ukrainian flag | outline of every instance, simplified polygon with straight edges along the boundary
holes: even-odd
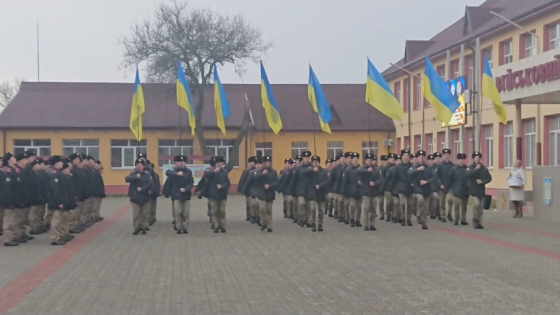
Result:
[[[490,99],[491,100],[496,114],[502,123],[503,124],[507,124],[507,115],[498,90],[494,80],[488,60],[485,55],[484,64],[484,68],[482,77],[481,90],[482,95]]]
[[[225,136],[226,130],[224,119],[230,116],[229,104],[224,90],[221,82],[218,75],[216,64],[214,64],[214,106],[216,114],[217,126],[222,132]]]
[[[325,132],[332,134],[332,133],[328,124],[331,120],[331,115],[328,103],[324,94],[321,87],[320,83],[317,78],[311,66],[309,66],[308,98],[312,105],[314,111],[318,113],[321,129]]]
[[[435,110],[437,119],[446,124],[450,121],[453,114],[460,105],[459,101],[454,97],[448,87],[435,70],[430,60],[426,56],[425,63],[425,69],[422,80],[422,96],[432,104]]]
[[[145,110],[145,105],[142,87],[140,81],[139,72],[137,67],[136,75],[133,93],[130,121],[129,126],[137,141],[142,141],[142,115]]]
[[[403,110],[399,102],[395,97],[384,78],[374,66],[368,58],[367,80],[366,85],[366,102],[388,117],[397,120],[401,120],[403,115]]]
[[[195,135],[196,122],[192,99],[191,94],[187,80],[185,76],[184,71],[181,65],[181,61],[178,61],[176,88],[177,103],[179,107],[183,108],[188,113],[189,117],[189,124],[191,128],[191,134]]]
[[[278,134],[283,127],[276,102],[265,70],[261,60],[260,64],[261,70],[261,93],[262,105],[265,111],[268,124],[274,133]]]

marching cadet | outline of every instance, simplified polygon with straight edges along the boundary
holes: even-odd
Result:
[[[334,168],[337,164],[336,159],[332,158],[334,159],[327,159],[326,161],[326,165],[327,175],[329,179],[329,182],[327,190],[327,198],[325,210],[325,214],[329,217],[334,217],[334,212],[333,214],[334,209],[335,197],[335,191],[334,193],[335,188],[333,178],[331,174]]]
[[[133,235],[136,235],[140,233],[146,234],[148,227],[148,222],[150,198],[150,193],[153,188],[153,182],[151,177],[145,166],[145,161],[141,159],[137,159],[135,162],[135,170],[125,177],[125,182],[129,183],[128,195],[132,204],[133,216],[133,222],[134,228]]]
[[[312,232],[316,232],[317,230],[322,233],[323,229],[324,211],[326,206],[326,197],[329,184],[329,178],[326,170],[320,166],[320,156],[313,156],[311,159],[311,167],[303,169],[302,174],[306,177],[308,185],[306,199],[308,200],[310,213],[309,217],[312,227]]]
[[[360,222],[361,214],[361,188],[359,183],[358,168],[360,167],[359,163],[359,159],[360,155],[355,152],[351,152],[351,162],[345,170],[343,175],[344,179],[343,185],[345,186],[345,195],[348,199],[348,205],[349,203],[348,211],[351,227],[360,227],[362,226]]]
[[[419,224],[421,224],[419,216],[417,216],[417,199],[415,194],[413,194],[412,197],[412,215],[416,216],[418,225]],[[414,166],[417,162],[417,155],[413,152],[411,152],[410,157],[410,163]]]
[[[395,215],[396,211],[394,208],[393,198],[392,191],[392,182],[389,181],[388,174],[391,168],[395,167],[395,160],[396,154],[391,153],[387,156],[385,156],[386,159],[386,163],[384,163],[383,158],[384,156],[382,156],[382,168],[381,166],[382,183],[380,189],[381,189],[380,193],[383,195],[381,199],[384,201],[379,205],[383,204],[385,209],[386,222],[390,222],[392,219],[396,224],[396,219]]]
[[[412,226],[411,219],[413,211],[412,207],[413,205],[413,190],[411,184],[411,180],[408,174],[408,170],[412,167],[412,163],[410,161],[410,151],[404,148],[401,152],[402,163],[395,165],[395,182],[394,192],[398,194],[398,202],[395,206],[399,208],[399,218],[401,221],[401,226]]]
[[[221,156],[216,156],[215,161],[216,165],[213,170],[209,170],[205,175],[207,178],[208,199],[211,207],[212,217],[214,224],[214,233],[220,232],[225,233],[226,231],[225,227],[226,205],[229,187],[230,187],[230,182],[227,171],[223,168],[226,160]]]
[[[87,227],[83,223],[88,223],[83,219],[87,216],[86,201],[89,195],[90,185],[88,168],[84,164],[86,163],[85,156],[81,156],[75,153],[72,153],[67,157],[72,165],[71,169],[69,170],[72,175],[71,178],[73,182],[75,195],[77,202],[77,206],[73,209],[66,209],[70,215],[70,233],[76,234],[81,232]]]
[[[17,167],[16,160],[13,154],[7,152],[2,159],[3,172],[2,173],[2,198],[0,201],[4,212],[3,225],[3,230],[4,246],[17,246],[21,243],[27,242],[27,239],[20,238],[20,218],[22,214],[24,206],[24,198],[20,173]]]
[[[241,194],[245,195],[246,209],[246,221],[250,221],[251,219],[251,198],[246,194],[242,192],[245,183],[249,175],[249,172],[255,169],[256,157],[252,156],[248,158],[248,167],[245,169],[243,171],[237,187],[237,192]],[[284,214],[286,217],[286,209],[284,209]]]
[[[271,222],[272,224],[272,208],[275,197],[275,189],[279,184],[277,171],[272,168],[272,160],[270,156],[262,156],[263,163],[263,167],[253,173],[252,178],[256,193],[256,200],[258,204],[261,223],[261,231],[267,230],[268,232],[272,232]]]
[[[157,202],[157,198],[161,195],[160,190],[161,192],[161,187],[160,178],[158,173],[154,171],[151,175],[154,183],[154,190],[152,190],[152,194],[149,196],[151,197],[150,202],[150,207],[149,224],[150,226],[154,224],[157,220],[156,221]],[[154,169],[154,164],[148,161],[150,168]],[[185,164],[186,162],[186,156],[185,158]]]
[[[436,167],[435,158],[436,153],[427,155],[427,169],[432,175],[433,179],[430,183],[430,196],[426,204],[428,211],[430,219],[436,219],[437,216],[436,211],[436,205],[434,202],[434,195],[438,194],[439,188],[439,181],[435,173],[435,165]]]
[[[374,165],[373,161],[376,161],[376,156],[369,153],[365,154],[365,165],[358,169],[359,181],[361,187],[362,203],[362,208],[364,215],[364,231],[376,231],[375,223],[375,219],[377,215],[378,200],[380,195],[380,188],[382,180],[381,170]],[[382,210],[380,210],[381,214]]]
[[[102,177],[103,167],[101,161],[97,160],[91,160],[92,164],[95,171],[94,176],[94,184],[95,188],[94,191],[95,201],[95,205],[93,213],[94,221],[97,222],[102,221],[104,218],[100,214],[102,199],[106,198],[103,176]]]
[[[297,167],[296,165],[290,184],[294,189],[294,193],[297,198],[297,212],[298,224],[302,227],[307,226],[312,227],[311,223],[308,220],[309,215],[308,211],[309,207],[307,199],[307,195],[308,179],[303,173],[304,169],[311,167],[310,156],[311,158],[311,151],[305,151],[301,153],[301,158],[300,163]]]
[[[188,232],[187,228],[189,222],[190,210],[191,190],[194,182],[191,170],[186,167],[187,156],[182,155],[175,155],[174,160],[177,166],[166,171],[166,175],[170,181],[170,194],[173,204],[176,234],[187,234]]]
[[[442,155],[440,152],[436,152],[432,155],[434,160],[431,167],[434,174],[435,179],[432,183],[432,207],[435,218],[437,218],[440,222],[445,216],[440,215],[440,194],[441,190],[440,188],[443,184],[440,177],[438,175],[438,168],[442,160]]]
[[[451,170],[455,165],[451,160],[451,149],[442,149],[443,160],[438,165],[436,173],[441,183],[440,187],[439,200],[439,206],[441,221],[446,223],[446,218],[451,222],[454,220],[451,214],[452,210],[453,200],[452,190],[450,188],[450,183],[449,177]],[[447,203],[448,207],[447,216],[446,214],[446,201]]]
[[[340,167],[337,173],[338,181],[337,187],[338,197],[338,213],[339,219],[338,221],[346,224],[350,223],[349,219],[348,206],[348,199],[345,190],[346,190],[344,177],[344,173],[346,169],[350,164],[351,154],[350,152],[345,152],[343,156],[339,159],[339,163]]]
[[[380,215],[380,220],[385,220],[384,192],[381,189],[384,179],[381,177],[379,186],[377,187],[379,191],[379,195],[377,199],[378,201],[378,207]],[[387,164],[388,156],[386,155],[382,155],[379,157],[380,163],[381,164],[377,166],[381,175],[381,171]]]
[[[276,190],[278,193],[282,193],[283,199],[283,208],[284,218],[292,219],[291,209],[291,205],[292,201],[290,197],[287,193],[285,182],[289,180],[290,174],[290,170],[293,164],[293,160],[290,158],[284,159],[284,168],[279,173],[279,183],[277,186]]]
[[[77,206],[76,198],[75,185],[70,171],[72,167],[69,163],[64,162],[61,156],[55,155],[50,158],[49,163],[52,167],[48,170],[49,178],[47,189],[47,208],[52,211],[51,232],[51,245],[56,246],[63,245],[74,237],[69,234],[69,226],[72,216],[69,212]]]
[[[259,226],[261,226],[260,213],[259,208],[259,204],[257,199],[259,192],[258,182],[254,181],[254,176],[256,172],[262,169],[263,165],[262,160],[256,156],[255,161],[255,168],[248,173],[248,178],[244,182],[244,186],[242,189],[243,192],[249,196],[250,218],[251,216],[250,223],[255,225],[255,223]]]
[[[340,183],[342,179],[342,169],[345,164],[344,159],[344,155],[342,154],[335,158],[336,164],[330,172],[331,192],[333,196],[333,200],[334,218],[338,220],[338,222],[342,222],[341,214],[339,208],[340,210],[340,201],[341,197],[339,193],[339,189]]]
[[[482,205],[485,195],[485,185],[492,181],[492,177],[487,168],[481,162],[482,154],[477,151],[472,154],[473,164],[467,168],[467,175],[469,179],[469,193],[473,200],[473,227],[476,229],[484,229],[481,223],[483,214]]]
[[[207,213],[211,227],[212,231],[214,228],[214,223],[212,219],[211,212],[211,208],[210,201],[208,198],[208,194],[207,179],[205,178],[205,174],[209,171],[213,171],[214,168],[216,164],[216,158],[215,156],[211,156],[209,162],[209,167],[206,169],[201,178],[195,189],[196,194],[198,199],[204,198],[203,197],[207,199]]]
[[[166,175],[167,177],[164,183],[162,190],[162,192],[165,198],[170,198],[171,196],[171,189],[172,179],[168,176]],[[177,231],[176,225],[176,221],[174,203],[172,199],[171,203],[172,215],[172,225],[175,231],[176,229]],[[180,161],[174,161],[174,165],[172,166],[172,170],[175,170],[181,167],[180,165]],[[201,187],[200,185],[199,183],[199,187]]]
[[[286,192],[284,193],[288,195],[289,204],[288,202],[288,210],[289,214],[288,218],[293,220],[293,223],[298,223],[297,218],[298,220],[297,211],[297,197],[295,194],[295,186],[292,186],[291,183],[292,178],[294,175],[295,169],[299,164],[302,159],[301,155],[297,155],[294,159],[290,159],[291,163],[290,169],[286,173],[287,177],[282,181],[281,186],[281,190]]]
[[[26,153],[20,153],[15,156],[17,164],[16,165],[16,172],[20,178],[22,191],[23,195],[23,210],[18,213],[18,217],[20,226],[19,230],[20,236],[20,243],[25,243],[26,241],[34,239],[34,237],[27,234],[27,228],[29,224],[29,216],[31,204],[31,196],[33,195],[32,178],[34,175],[30,165],[28,163],[28,157]]]
[[[413,191],[417,201],[416,205],[417,207],[417,217],[419,222],[422,226],[423,231],[428,229],[426,224],[428,215],[427,204],[432,193],[431,184],[434,180],[433,173],[429,167],[424,161],[427,152],[420,150],[416,154],[416,159],[417,163],[408,170],[408,174],[412,180]]]
[[[467,166],[465,162],[466,154],[458,153],[457,156],[458,164],[451,169],[449,176],[450,190],[453,195],[454,224],[454,225],[458,225],[460,218],[461,222],[461,225],[469,225],[466,221],[467,204],[469,195],[469,187],[468,185],[469,179],[467,175]]]
[[[45,187],[43,177],[42,165],[43,161],[35,158],[30,164],[32,168],[32,176],[30,176],[30,184],[31,188],[34,193],[29,197],[31,200],[31,206],[29,215],[30,231],[30,235],[37,235],[45,232],[44,228],[43,220],[45,213],[46,198]]]

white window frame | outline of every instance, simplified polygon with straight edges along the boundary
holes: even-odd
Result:
[[[211,155],[217,156],[220,155],[225,158],[226,164],[229,163],[230,157],[233,152],[233,147],[234,139],[217,139],[213,140],[207,140],[207,149],[211,151]],[[238,167],[238,162],[233,164]]]
[[[555,116],[549,118],[550,125],[549,123],[550,133],[550,166],[560,166],[560,114]]]
[[[93,156],[95,158],[99,158],[100,151],[99,139],[63,139],[62,142],[63,156],[67,156],[72,153],[84,154]],[[95,141],[98,144],[91,144],[87,142],[91,142]],[[67,143],[71,141],[74,142],[79,142],[76,144]],[[91,151],[96,151],[96,154]]]
[[[28,150],[34,151],[37,156],[51,156],[51,146],[52,144],[51,139],[13,139],[13,148],[14,154],[22,153]],[[15,141],[29,141],[29,145],[17,145]],[[49,145],[44,145],[37,142],[42,141],[48,141]]]
[[[336,158],[344,152],[344,142],[342,141],[327,141],[327,150],[326,155],[328,160],[329,159]]]
[[[474,128],[468,128],[466,130],[468,137],[468,150],[464,150],[468,152],[473,151],[474,154],[473,148],[474,140]]]
[[[417,89],[417,95],[415,96],[417,100],[414,110],[419,110],[422,108],[423,104],[423,100],[421,88],[421,74],[419,74],[416,78],[415,76],[417,83],[416,85]]]
[[[512,122],[508,122],[503,128],[504,128],[504,168],[509,169],[513,166],[514,162],[513,160],[514,156],[513,151],[513,124]]]
[[[560,48],[560,23],[557,23],[557,24],[549,26],[549,49],[551,50],[555,49]],[[552,33],[555,32],[555,34]],[[554,37],[552,36],[555,35]]]
[[[493,49],[489,48],[485,50],[484,50],[481,62],[483,63],[484,61],[484,57],[486,57],[488,61],[490,68],[493,68],[492,55],[492,50]]]
[[[442,150],[446,148],[446,134],[447,133],[443,132],[443,137],[441,143],[440,141],[441,149],[440,154]],[[436,137],[439,138],[437,134],[436,133]],[[437,142],[437,139],[436,140]]]
[[[461,139],[459,129],[453,129],[455,130],[451,130],[452,141],[453,145],[453,152],[459,153],[462,152],[461,147]],[[455,162],[457,162],[456,155],[455,153]]]
[[[443,81],[446,81],[446,74],[445,67],[440,68],[442,69],[443,69],[443,74],[440,74],[439,71],[440,67],[439,69],[439,66],[436,70],[440,76]]]
[[[513,62],[513,44],[512,40],[508,40],[510,41],[504,42],[502,43],[503,47],[503,51],[504,55],[503,56],[504,64],[508,64]],[[506,47],[508,51],[509,49],[509,52],[506,51]]]
[[[436,151],[434,151],[433,134],[428,134],[426,135],[428,139],[427,142],[428,154],[432,154]]]
[[[255,146],[255,156],[261,158],[264,156],[272,156],[272,142],[257,142]]]
[[[525,46],[525,52],[524,56],[525,58],[533,56],[536,54],[536,39],[534,35],[535,34],[527,34],[523,36],[523,38]]]
[[[139,144],[136,140],[126,139],[111,139],[111,169],[131,169],[135,168],[134,163],[139,152],[140,153],[147,153],[147,140],[143,139]],[[120,166],[113,166],[113,152],[120,149],[121,158]],[[126,161],[126,156],[125,152],[132,152],[132,161]],[[122,145],[114,143],[114,141],[126,141],[126,145]]]
[[[295,159],[295,156],[300,155],[301,155],[303,151],[307,151],[308,149],[308,142],[306,141],[294,141],[292,142],[291,143],[291,149],[292,155]]]
[[[376,141],[362,141],[362,153],[369,153],[378,156],[378,142]]]
[[[524,157],[525,167],[531,170],[533,166],[536,165],[536,122],[534,118],[532,119],[528,119],[524,121],[525,139]]]
[[[397,99],[397,101],[401,102],[401,82],[399,81],[400,82],[396,82],[395,96]]]
[[[456,78],[460,77],[460,64],[458,60],[452,62],[452,68],[454,72],[453,75],[454,78]]]
[[[468,72],[468,83],[467,81],[468,86],[467,87],[463,87],[463,91],[465,89],[471,89],[474,84],[475,75],[474,74],[474,59],[472,55],[468,57],[468,63],[469,67]]]
[[[487,168],[492,169],[493,169],[493,153],[494,153],[493,149],[494,145],[493,136],[493,126],[492,124],[490,125],[486,125],[482,128],[485,128],[485,146],[486,150],[485,155],[486,156],[485,161]]]
[[[164,165],[174,165],[174,159],[168,160],[162,160],[161,157],[164,156],[173,156],[181,154],[182,155],[190,156],[194,155],[194,140],[190,139],[185,139],[181,140],[175,139],[158,139],[158,167],[162,169]],[[187,164],[191,164],[194,162],[191,160],[187,160]],[[166,154],[161,154],[163,150]]]

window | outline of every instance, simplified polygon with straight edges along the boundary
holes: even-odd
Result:
[[[134,162],[137,156],[137,154],[142,153],[147,154],[147,140],[143,140],[139,142],[135,140],[111,140],[111,168],[134,168]]]
[[[341,141],[328,141],[327,144],[327,159],[330,159],[335,158],[342,154],[343,152],[344,143]]]
[[[560,23],[557,23],[557,24],[549,26],[549,49],[553,49],[560,48]]]
[[[465,151],[466,152],[474,152],[474,128],[466,128],[467,137],[468,141],[467,141],[468,146]],[[469,155],[468,153],[467,155]]]
[[[535,55],[536,53],[536,39],[534,35],[530,34],[527,34],[523,36],[524,44],[524,57],[530,57]]]
[[[485,165],[489,168],[493,168],[493,125],[485,125],[487,126],[483,126],[484,130],[485,137],[484,141],[485,147]]]
[[[460,76],[460,72],[459,61],[457,60],[451,62],[451,68],[453,72],[453,76],[454,78],[458,78]]]
[[[442,66],[438,66],[436,71],[443,81],[446,81],[445,66],[446,65],[440,65]]]
[[[164,139],[160,139],[158,142],[158,165],[160,168],[166,165],[175,164],[173,159],[175,155],[179,155],[194,156],[194,151],[193,140],[191,139],[180,140]],[[194,162],[191,160],[187,160],[187,164],[191,164]]]
[[[235,141],[230,139],[220,140],[207,140],[207,147],[210,151],[211,155],[219,156],[223,156],[228,164],[230,160],[230,158],[236,158],[237,160],[232,160],[233,165],[238,166],[238,158],[233,156],[233,145]]]
[[[453,147],[452,151],[454,152],[452,153],[461,153],[462,152],[461,148],[461,144],[459,132],[459,129],[454,129],[456,130],[451,130],[451,135]],[[455,154],[455,158],[456,158],[456,154]]]
[[[472,55],[466,58],[466,62],[468,66],[467,73],[468,77],[467,78],[466,84],[467,82],[467,88],[471,89],[470,88],[473,86],[474,86],[474,77],[475,79],[474,72],[474,59]]]
[[[513,165],[513,124],[512,122],[508,122],[507,124],[503,126],[504,130],[504,150],[503,154],[504,158],[504,167],[507,168],[511,168]]]
[[[91,155],[92,157],[99,158],[99,139],[81,139],[83,140],[75,139],[62,139],[63,151],[63,156],[68,157],[70,154],[75,153],[80,154]]]
[[[32,151],[38,156],[45,157],[51,155],[51,139],[36,139],[32,140],[18,139],[14,139],[14,144],[13,148],[14,150],[14,154],[18,154],[23,153],[28,150]]]
[[[503,42],[502,44],[503,54],[502,59],[503,57],[503,64],[508,64],[512,62],[513,60],[513,52],[512,41],[510,40],[506,42]]]
[[[412,151],[416,152],[420,150],[422,150],[422,148],[421,135],[415,135],[414,138],[414,148],[413,146]]]
[[[404,141],[403,149],[409,149],[409,150],[411,149],[410,144],[410,140],[408,136],[404,136],[406,137],[403,137]]]
[[[362,163],[365,163],[365,154],[369,153],[374,155],[377,156],[378,156],[378,142],[376,141],[363,141],[362,144]]]
[[[481,61],[481,66],[484,67],[484,59],[485,57],[488,61],[490,68],[494,67],[493,66],[492,59],[492,49],[490,46],[483,51],[483,58]]]
[[[526,168],[531,168],[536,165],[536,124],[535,119],[529,119],[524,121],[525,141],[524,149],[525,151],[524,156],[525,154],[524,160]]]
[[[264,156],[272,156],[272,143],[270,142],[257,142],[256,145],[255,155],[260,158],[261,158]]]
[[[292,142],[291,147],[292,153],[292,157],[296,157],[297,155],[301,155],[302,152],[308,150],[308,143],[306,142]]]
[[[400,82],[395,82],[394,85],[394,94],[396,98],[400,103],[401,100],[401,87]]]
[[[409,94],[410,84],[408,79],[404,79],[403,82],[403,100],[402,102],[403,106],[403,110],[404,112],[408,112],[409,108],[409,101],[408,96]]]
[[[442,152],[443,149],[446,148],[445,136],[445,132],[443,131],[437,133],[437,137],[438,145],[439,145],[438,152]]]
[[[550,125],[549,124],[550,134],[550,166],[560,166],[560,115],[556,115],[558,116],[550,117],[549,121]]]
[[[433,154],[435,151],[434,152],[433,134],[427,134],[425,135],[426,139],[426,144],[428,151],[427,149],[428,154]]]
[[[418,110],[421,108],[422,100],[423,100],[421,88],[421,79],[419,78],[420,74],[419,76],[414,76],[414,78],[413,80],[415,84],[415,92],[416,92],[414,104],[414,110]]]

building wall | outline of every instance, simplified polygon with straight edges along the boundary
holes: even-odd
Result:
[[[278,171],[284,167],[283,159],[292,157],[292,142],[307,142],[307,149],[322,157],[323,166],[326,159],[328,142],[342,142],[342,151],[354,151],[362,153],[362,142],[377,142],[378,154],[387,154],[388,148],[383,146],[383,139],[394,139],[394,133],[340,132],[335,132],[331,135],[321,132],[315,132],[315,146],[313,139],[313,133],[305,132],[282,132],[278,135],[271,133],[257,133],[253,132],[248,134],[239,149],[239,165],[230,172],[230,178],[232,185],[232,191],[236,189],[242,171],[246,166],[247,157],[256,154],[257,143],[270,142],[272,146],[273,167]],[[120,169],[111,168],[111,140],[132,139],[133,137],[129,130],[66,130],[62,131],[44,130],[7,130],[0,133],[0,147],[5,151],[14,152],[14,139],[50,139],[51,143],[50,150],[52,155],[63,155],[63,139],[99,139],[99,158],[104,164],[104,179],[108,193],[124,193],[127,187],[124,182],[124,177],[130,172],[132,168]],[[143,138],[147,140],[147,156],[156,166],[156,171],[162,176],[162,170],[158,164],[158,140],[165,139],[179,139],[177,131],[169,130],[143,130]],[[214,131],[209,131],[204,133],[207,140],[220,139],[232,139],[237,135],[237,131],[230,131],[224,136]],[[197,141],[194,141],[194,155],[200,155],[201,151]],[[190,133],[184,132],[182,139],[193,139]],[[202,161],[194,161],[195,164],[202,164]]]
[[[441,128],[441,122],[435,119],[435,110],[423,99],[420,108],[414,109],[414,100],[416,89],[415,80],[411,80],[409,87],[411,91],[411,104],[406,104],[405,73],[401,75],[387,78],[390,88],[400,84],[400,101],[404,109],[410,108],[411,140],[408,139],[409,133],[408,127],[409,115],[407,110],[401,121],[395,121],[397,142],[397,148],[403,148],[406,144],[410,144],[416,152],[414,139],[422,134],[423,126],[425,135],[432,135],[435,143],[438,132],[444,132],[447,146],[456,153],[451,137],[457,132],[461,141],[461,151],[470,155],[473,151],[468,144],[468,135],[466,131],[473,128],[473,121],[472,116],[467,117],[467,123],[463,127]],[[491,171],[494,180],[487,187],[489,193],[495,195],[496,190],[507,189],[507,175],[509,171],[503,164],[504,154],[504,142],[501,138],[504,126],[500,123],[489,100],[482,97],[482,103],[481,126],[492,125],[493,135],[493,167]],[[491,49],[491,57],[492,67],[496,69],[500,64],[501,42],[512,39],[513,62],[517,61],[523,56],[520,50],[523,31],[516,28],[508,28],[506,31],[481,39],[480,49],[484,52]],[[550,24],[560,22],[560,11],[550,9],[546,15],[542,15],[519,23],[528,30],[535,30],[537,35],[541,40],[537,52],[543,52],[545,36],[549,33],[544,29]],[[549,154],[546,148],[549,144],[545,142],[545,136],[549,131],[546,124],[547,118],[560,114],[560,104],[553,105],[541,105],[539,134],[542,145],[542,161],[544,165],[549,160],[544,156]],[[469,65],[466,60],[461,67],[460,56],[460,46],[451,50],[451,77],[455,77],[453,73],[453,65],[455,61],[459,61],[460,75],[468,75]],[[518,134],[518,127],[514,122],[516,113],[514,105],[506,105],[507,119],[513,123],[513,157],[515,161],[517,147],[515,138]],[[537,111],[535,104],[522,104],[522,120],[535,119]],[[437,70],[445,69],[446,57],[445,53],[430,59]],[[527,168],[527,190],[532,190],[532,170]],[[425,65],[421,64],[409,70],[421,77]],[[483,154],[489,155],[484,145],[484,131],[481,131],[481,150]],[[465,45],[465,60],[474,55],[471,50]],[[440,151],[443,147],[435,145],[434,150]],[[472,90],[472,85],[469,78],[468,86]],[[475,41],[470,44],[474,47]],[[423,149],[428,149],[426,144]],[[522,139],[525,133],[521,133]],[[526,152],[522,152],[524,158]],[[519,130],[523,130],[522,126]]]

